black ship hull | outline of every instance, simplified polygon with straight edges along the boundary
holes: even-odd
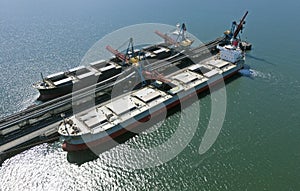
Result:
[[[57,98],[61,96],[63,96],[72,92],[73,88],[73,84],[68,84],[66,85],[54,88],[48,89],[39,89],[40,96],[38,98],[39,101],[48,101],[52,99]]]

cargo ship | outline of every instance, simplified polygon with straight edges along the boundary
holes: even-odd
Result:
[[[120,96],[116,97],[109,101],[105,102],[85,111],[79,113],[69,118],[63,120],[59,126],[58,131],[63,141],[62,148],[66,151],[78,151],[99,146],[110,140],[123,135],[123,134],[136,128],[140,128],[141,123],[160,115],[161,113],[169,110],[183,102],[189,99],[191,95],[197,94],[207,89],[209,85],[213,85],[238,73],[239,70],[243,68],[244,64],[244,53],[238,48],[232,45],[226,45],[216,47],[220,50],[220,54],[206,59],[200,62],[179,70],[171,74],[158,78],[152,77],[151,81],[141,88],[136,90],[131,91]]]
[[[42,80],[33,84],[33,87],[39,91],[40,95],[37,100],[43,101],[47,101],[70,93],[77,90],[102,82],[107,79],[116,80],[119,75],[127,68],[129,67],[137,61],[146,60],[145,65],[151,64],[164,61],[172,62],[181,56],[184,56],[183,52],[193,50],[190,48],[193,41],[186,34],[186,27],[184,23],[178,26],[176,30],[172,32],[172,36],[163,33],[159,31],[155,31],[155,33],[164,39],[164,42],[157,44],[145,47],[140,50],[133,47],[133,40],[131,37],[128,42],[128,47],[126,51],[121,52],[108,45],[106,49],[115,56],[107,61],[106,60],[102,60],[91,63],[86,66],[80,66],[64,72],[60,72],[43,77],[42,72],[41,74]],[[201,46],[210,50],[205,54],[208,55],[216,53],[215,45],[225,38],[219,38],[214,41]],[[214,44],[214,46],[206,46]],[[200,46],[195,49],[201,48]]]
[[[107,45],[107,49],[117,55],[111,59],[107,61],[103,60],[98,61],[88,64],[88,66],[80,66],[69,70],[65,72],[61,72],[50,75],[44,78],[42,75],[42,80],[34,84],[33,87],[39,91],[40,95],[38,99],[42,101],[46,101],[68,94],[72,92],[74,86],[78,89],[83,88],[113,77],[117,78],[117,75],[121,73],[124,69],[130,66],[130,62],[131,54],[133,54],[128,51],[125,55],[121,53]],[[161,44],[144,49],[143,51],[145,59],[149,60],[151,62],[168,58],[173,58],[170,50],[166,45]],[[138,55],[140,52],[134,52]],[[172,55],[180,55],[175,53]]]
[[[218,53],[216,46],[218,44],[231,44],[240,43],[240,47],[249,48],[249,46],[245,47],[245,43],[237,38],[237,36],[242,29],[242,24],[237,26],[234,21],[231,30],[224,31],[225,37],[220,37],[214,40],[194,48],[191,47],[194,41],[187,36],[186,27],[184,23],[181,25],[177,25],[177,29],[170,34],[165,34],[159,31],[155,31],[155,33],[165,40],[164,42],[157,44],[145,47],[140,50],[134,49],[132,37],[128,43],[128,47],[126,51],[120,52],[108,45],[106,49],[115,56],[107,61],[102,60],[91,63],[86,66],[80,66],[64,72],[60,72],[43,77],[42,72],[41,74],[42,80],[33,84],[33,87],[39,91],[40,95],[37,100],[43,101],[47,101],[70,93],[103,81],[109,79],[112,81],[116,80],[119,75],[127,68],[133,64],[138,60],[147,60],[146,64],[151,64],[159,62],[164,62],[168,61],[170,63],[175,62],[178,58],[188,54],[188,55],[198,53],[202,51],[201,57],[192,59],[203,59],[210,55],[214,55]],[[248,12],[244,16],[242,20],[247,16]]]
[[[141,85],[138,89],[133,89],[113,98],[94,107],[73,115],[72,117],[66,118],[59,124],[58,129],[62,142],[62,148],[66,151],[79,151],[98,147],[105,144],[113,139],[121,138],[125,133],[142,129],[142,124],[152,118],[159,118],[160,114],[170,110],[183,102],[188,101],[190,97],[198,94],[208,89],[209,87],[229,78],[237,74],[244,66],[245,52],[241,50],[237,36],[243,25],[248,12],[245,13],[238,26],[229,33],[225,31],[225,37],[215,48],[219,49],[218,54],[214,54],[207,58],[198,60],[187,64],[175,71],[168,73],[166,69],[161,75],[154,70],[150,71],[137,62],[131,67],[136,67],[137,75],[140,75]],[[158,32],[158,35],[162,36],[166,41],[171,39]],[[184,59],[173,62],[176,65],[181,62],[185,63]],[[188,44],[193,41],[188,41],[183,44]],[[188,56],[193,57],[193,55]]]

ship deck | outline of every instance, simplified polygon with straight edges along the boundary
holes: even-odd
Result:
[[[217,75],[221,75],[225,72],[237,67],[235,64],[222,60],[215,56],[202,61],[198,63],[165,76],[168,82],[156,81],[142,88],[125,94],[103,103],[92,108],[81,112],[64,121],[63,125],[60,126],[59,133],[66,136],[76,136],[90,133],[92,134],[96,134],[107,130],[134,118],[147,112],[152,112],[149,110],[155,110],[154,108],[159,106],[164,107],[164,103],[171,99],[180,92],[186,92],[205,83]],[[166,82],[170,88],[166,89],[159,88]]]
[[[124,65],[123,61],[119,60],[114,57],[107,61],[103,60],[96,61],[88,64],[89,65],[76,67],[64,72],[60,72],[53,74],[49,75],[43,79],[43,81],[36,83],[32,86],[40,90],[53,89],[65,85],[69,85],[71,86],[76,83],[80,83],[83,81],[89,80],[92,82],[96,81],[100,81],[113,76],[121,72],[123,67],[128,67],[128,65]],[[144,59],[148,59],[148,62],[151,63],[167,58],[172,58],[171,51],[170,49],[164,46],[160,45],[153,45],[142,50],[145,54],[144,55]],[[135,50],[136,54],[141,50]],[[91,78],[96,80],[90,80]]]

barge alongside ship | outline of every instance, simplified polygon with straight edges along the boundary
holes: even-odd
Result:
[[[41,98],[52,99],[51,95],[57,96],[67,93],[61,90],[69,90],[67,84],[75,85],[79,82],[88,82],[88,79],[95,79],[96,74],[104,74],[112,69],[116,71],[116,75],[107,73],[108,77],[104,83],[100,82],[104,86],[97,86],[93,95],[86,91],[94,88],[94,86],[86,87],[77,92],[76,96],[75,104],[85,103],[94,98],[101,98],[101,105],[97,106],[97,112],[89,110],[83,111],[75,116],[65,119],[59,127],[59,132],[64,140],[63,149],[72,151],[88,148],[88,145],[100,145],[104,142],[112,137],[123,137],[122,134],[139,124],[134,123],[130,124],[132,118],[127,114],[134,114],[136,120],[142,122],[160,113],[163,105],[170,103],[167,109],[174,108],[179,101],[184,101],[184,95],[190,95],[188,91],[197,88],[196,92],[199,93],[208,88],[208,84],[217,82],[236,74],[239,69],[243,67],[243,58],[237,62],[225,61],[218,58],[217,44],[219,44],[222,53],[222,49],[240,54],[241,52],[236,47],[224,46],[230,44],[235,45],[228,36],[221,37],[195,48],[188,47],[193,41],[186,40],[181,43],[174,42],[162,33],[156,32],[165,39],[165,43],[158,44],[148,47],[151,53],[155,51],[160,56],[152,59],[143,60],[145,64],[150,63],[150,67],[145,67],[142,72],[145,76],[145,82],[143,89],[137,89],[122,96],[112,100],[114,104],[109,105],[111,102],[104,102],[101,96],[106,87],[114,87],[115,81],[123,72],[119,73],[120,68],[126,69],[131,65],[124,66],[124,64],[138,64],[141,60],[126,62],[130,59],[130,55],[125,55],[114,50],[115,57],[107,61],[100,61],[92,63],[85,67],[80,67],[46,77],[42,81],[35,84],[35,87],[41,92],[45,90],[41,95]],[[45,103],[34,106],[0,120],[0,137],[3,141],[0,144],[0,162],[5,159],[3,157],[40,143],[39,141],[47,142],[49,137],[57,135],[57,125],[55,124],[59,119],[60,114],[65,113],[68,117],[72,115],[71,112],[74,95],[69,94]],[[161,76],[157,75],[157,80],[151,79],[151,66],[155,71],[161,67],[166,69],[161,72],[167,76]],[[118,108],[119,103],[124,103],[125,98],[132,98],[128,105],[131,109],[124,107]],[[179,67],[180,71],[168,73],[165,71],[171,66]],[[193,58],[196,62],[190,62],[188,58]],[[59,91],[55,92],[58,87],[64,87]],[[176,100],[176,96],[182,96],[181,99]],[[109,113],[105,116],[106,109],[107,107]],[[232,54],[228,54],[228,58],[232,58]],[[151,109],[151,113],[145,111]],[[106,83],[107,79],[112,81]],[[152,54],[145,54],[146,57]],[[175,47],[180,44],[179,48]],[[122,59],[124,55],[126,59]],[[95,116],[99,116],[96,120]],[[212,55],[213,57],[207,58]]]
[[[40,95],[38,100],[47,101],[73,92],[85,87],[93,85],[96,83],[100,83],[106,79],[111,79],[111,81],[115,80],[124,70],[136,62],[142,60],[147,60],[146,64],[150,65],[157,62],[172,62],[178,58],[183,57],[186,55],[194,54],[196,52],[202,51],[203,53],[199,59],[202,59],[208,56],[217,54],[219,52],[216,48],[217,44],[229,44],[238,43],[242,50],[243,48],[247,49],[251,48],[251,44],[245,42],[237,39],[237,36],[242,29],[244,22],[238,25],[234,22],[230,30],[225,31],[225,36],[214,40],[196,48],[192,48],[191,45],[194,41],[186,36],[186,27],[184,23],[181,26],[177,24],[177,29],[171,33],[173,36],[161,33],[160,31],[154,31],[157,35],[163,38],[165,42],[142,48],[141,50],[135,50],[133,46],[133,40],[129,39],[129,44],[127,50],[123,53],[108,46],[105,48],[116,56],[107,61],[102,60],[91,63],[86,66],[80,66],[64,72],[61,72],[49,75],[45,79],[41,73],[42,79],[43,80],[33,84],[33,87],[39,91]],[[248,13],[247,11],[242,20],[244,20]],[[234,39],[234,43],[230,41]]]
[[[149,71],[136,62],[134,66],[136,67],[141,81],[139,88],[128,91],[107,101],[87,110],[75,114],[69,118],[63,120],[57,128],[63,142],[62,147],[64,151],[76,151],[88,149],[103,145],[113,139],[119,138],[127,132],[134,131],[142,129],[143,123],[152,118],[156,118],[161,114],[188,100],[192,96],[194,96],[206,90],[211,86],[216,84],[238,73],[238,71],[244,67],[244,53],[239,46],[239,41],[236,37],[243,26],[245,18],[248,13],[247,11],[238,26],[234,27],[230,33],[225,34],[227,38],[215,47],[219,50],[219,54],[213,55],[205,59],[201,59],[195,62],[189,63],[175,71],[169,73],[165,71],[161,74]],[[180,60],[173,63],[175,65],[183,60]],[[163,33],[158,35],[164,37]],[[170,40],[167,36],[165,40]]]

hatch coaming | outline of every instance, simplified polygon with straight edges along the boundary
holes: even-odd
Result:
[[[88,110],[75,115],[70,118],[65,120],[59,127],[59,133],[66,136],[76,136],[85,134],[89,133],[93,134],[108,130],[108,129],[128,121],[139,115],[143,115],[148,111],[161,104],[162,107],[164,107],[164,102],[172,97],[164,92],[159,90],[147,87],[140,90],[136,91],[125,96],[119,97],[97,107],[93,109]]]

